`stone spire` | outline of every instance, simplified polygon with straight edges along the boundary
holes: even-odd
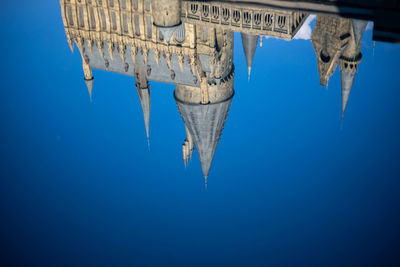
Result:
[[[368,22],[363,20],[352,19],[352,25],[354,36],[354,40],[355,38],[356,45],[359,45],[365,30]]]
[[[140,69],[139,70],[139,71],[135,73],[136,84],[136,88],[138,93],[141,104],[144,120],[147,139],[149,140],[149,128],[150,116],[151,102],[150,85],[148,82],[146,75],[144,70]]]
[[[89,64],[90,63],[90,59],[88,55],[82,55],[82,65],[84,73],[84,78],[88,91],[90,98],[91,102],[92,101],[92,97],[93,83],[94,78],[92,72],[91,68]]]
[[[259,37],[258,35],[247,34],[245,33],[241,33],[242,41],[243,48],[246,60],[248,72],[248,76],[250,79],[251,70],[253,62],[253,60]]]
[[[90,95],[90,99],[92,102],[92,97],[93,83],[94,79],[93,77],[90,79],[86,79],[85,77],[85,82],[88,89],[89,97]]]
[[[198,104],[191,104],[182,102],[175,97],[179,111],[192,138],[200,159],[202,171],[205,179],[207,179],[213,158],[226,120],[232,99],[232,97],[222,102],[204,105]]]
[[[344,115],[344,114],[348,101],[349,97],[353,84],[355,76],[355,71],[349,71],[343,70],[345,71],[341,71],[341,88],[342,108],[342,119]]]

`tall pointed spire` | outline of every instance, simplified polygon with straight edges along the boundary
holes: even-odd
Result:
[[[151,103],[150,86],[147,87],[149,88],[142,88],[140,89],[142,98],[141,96],[141,99],[140,97],[141,105],[143,113],[144,120],[146,133],[147,138],[149,141],[149,129],[150,113]]]
[[[206,180],[208,177],[212,161],[219,141],[221,136],[228,113],[232,99],[232,97],[222,102],[204,105],[198,104],[189,104],[182,102],[175,97],[177,104],[179,110],[192,138],[200,159],[202,171]]]
[[[250,78],[251,70],[253,62],[253,60],[259,37],[258,35],[247,34],[245,33],[241,33],[242,41],[243,48],[246,60],[248,72],[248,78]]]
[[[93,77],[90,79],[86,79],[85,77],[85,82],[87,87],[90,99],[90,101],[92,101],[92,97],[93,83],[94,79]]]
[[[348,102],[350,93],[352,88],[355,76],[355,71],[348,71],[344,70],[342,71],[341,72],[341,85],[342,111],[342,118],[344,117],[344,113]]]
[[[88,91],[90,98],[91,102],[92,101],[92,97],[93,83],[94,78],[92,72],[91,68],[89,64],[90,60],[87,54],[86,56],[82,56],[82,65],[84,73],[84,78]]]
[[[145,126],[146,134],[148,141],[148,146],[149,144],[149,126],[150,116],[151,102],[150,85],[148,82],[145,72],[143,69],[139,69],[139,71],[135,73],[136,83],[136,87],[139,97],[141,104],[143,115]]]
[[[354,36],[356,44],[357,45],[359,44],[362,38],[364,32],[368,23],[368,21],[360,20],[356,19],[352,19],[352,26],[354,34]]]
[[[376,41],[373,41],[373,57],[375,53],[375,51]]]

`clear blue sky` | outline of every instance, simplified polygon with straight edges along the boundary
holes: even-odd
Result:
[[[336,71],[329,83],[329,90],[320,87],[315,55],[311,42],[304,40],[287,41],[272,39],[264,40],[263,47],[257,49],[250,82],[247,81],[247,72],[239,34],[235,34],[235,96],[211,169],[206,191],[196,152],[187,170],[182,163],[181,146],[185,136],[185,129],[175,104],[172,85],[152,83],[152,105],[150,125],[151,151],[148,151],[142,113],[133,78],[94,70],[94,102],[90,102],[84,82],[79,53],[71,54],[64,34],[59,1],[28,2],[1,1],[0,6],[1,51],[0,130],[0,262],[46,266],[97,265],[243,265],[359,265],[400,262],[398,255],[400,232],[400,158],[400,113],[400,78],[399,74],[400,46],[378,42],[373,56],[371,29],[365,33],[362,46],[363,59],[353,87],[341,131],[340,70]]]

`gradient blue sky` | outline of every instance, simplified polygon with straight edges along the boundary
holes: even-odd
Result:
[[[94,70],[94,102],[90,102],[84,82],[79,53],[71,54],[67,45],[58,1],[43,0],[40,4],[33,1],[24,2],[4,1],[0,2],[0,18],[2,62],[0,69],[2,83],[0,93],[0,226],[0,263],[49,266],[94,265],[221,265],[378,265],[399,263],[400,213],[400,151],[400,95],[399,74],[400,46],[378,42],[373,56],[371,29],[363,37],[363,59],[353,87],[341,131],[340,71],[336,71],[330,81],[329,90],[320,87],[315,55],[311,42],[304,40],[285,41],[274,39],[264,40],[263,47],[257,49],[251,79],[249,83],[239,34],[235,34],[235,96],[211,169],[206,191],[196,152],[188,168],[184,169],[180,147],[185,137],[185,129],[175,104],[172,85],[152,82],[152,105],[150,126],[151,152],[148,151],[141,108],[132,77]]]

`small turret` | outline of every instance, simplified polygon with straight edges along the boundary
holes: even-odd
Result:
[[[256,50],[259,37],[258,35],[247,34],[245,33],[241,33],[242,41],[243,48],[246,60],[248,72],[248,78],[250,79],[251,70],[255,53],[255,49]]]
[[[191,159],[193,153],[194,147],[193,139],[190,133],[188,128],[185,126],[187,138],[185,139],[183,145],[182,144],[183,161],[185,166],[185,168]]]
[[[92,99],[93,81],[94,79],[91,68],[89,64],[90,63],[90,59],[88,55],[83,55],[82,58],[82,63],[84,74],[84,78],[88,91],[90,98],[91,101]]]
[[[175,31],[181,24],[181,0],[152,0],[151,3],[152,10],[154,21],[154,25],[159,29],[168,44],[172,36]]]

